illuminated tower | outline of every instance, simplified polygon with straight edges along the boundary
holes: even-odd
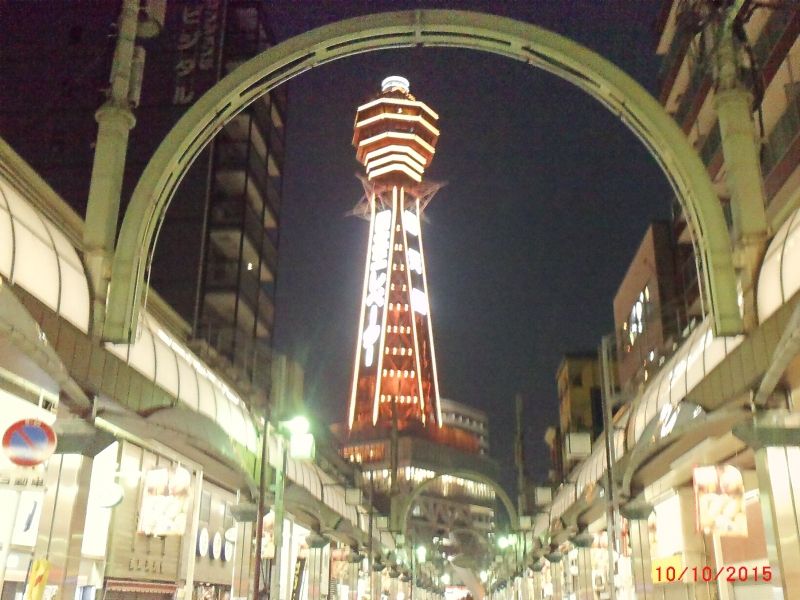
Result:
[[[420,215],[440,186],[422,182],[423,172],[432,160],[439,134],[436,113],[409,93],[409,81],[394,75],[383,80],[381,95],[357,108],[353,140],[357,158],[367,169],[362,179],[366,195],[355,211],[369,220],[370,225],[358,340],[349,409],[349,435],[390,428],[395,422],[399,431],[436,432],[441,426],[438,385],[426,280]]]

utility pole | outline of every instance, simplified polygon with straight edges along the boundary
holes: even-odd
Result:
[[[265,514],[265,493],[267,485],[267,481],[271,478],[271,469],[269,463],[269,423],[265,418],[262,434],[261,463],[259,482],[259,490],[256,515],[255,550],[255,554],[254,559],[255,565],[253,577],[253,591],[252,600],[260,600],[259,589],[261,587],[262,557],[263,529],[263,522]]]
[[[527,512],[527,503],[525,468],[524,426],[523,415],[524,402],[522,394],[518,393],[515,397],[516,433],[515,448],[515,458],[517,469],[517,487],[518,491],[517,502],[517,514],[520,521]],[[526,573],[527,567],[526,563],[528,530],[520,527],[518,535],[522,537],[521,544],[518,536],[514,549],[516,562],[514,570],[519,571],[521,600],[527,600],[527,580]],[[519,559],[521,551],[521,570]]]
[[[524,514],[526,510],[525,473],[524,429],[523,422],[523,399],[522,395],[518,393],[515,397],[516,432],[515,443],[515,459],[517,470],[517,489],[518,493],[517,500],[517,512],[520,516]]]
[[[621,532],[614,472],[615,460],[614,431],[612,403],[616,395],[614,383],[613,368],[614,346],[616,342],[614,334],[603,336],[601,341],[600,356],[603,388],[601,394],[606,455],[606,473],[608,482],[606,503],[607,515],[606,529],[608,542],[608,556],[609,570],[608,574],[609,600],[616,600],[615,575],[616,571],[615,548],[619,556],[621,553]]]

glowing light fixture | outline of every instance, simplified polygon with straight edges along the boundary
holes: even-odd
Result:
[[[396,75],[386,77],[382,82],[381,86],[382,92],[386,92],[398,89],[404,92],[408,92],[410,88],[410,82],[404,77]]]

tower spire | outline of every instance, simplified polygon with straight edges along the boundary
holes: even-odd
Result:
[[[397,430],[428,430],[441,427],[438,384],[422,241],[421,214],[439,186],[423,182],[424,171],[431,163],[439,135],[437,113],[411,94],[408,80],[397,75],[383,79],[380,95],[357,108],[353,141],[357,158],[365,167],[365,175],[361,177],[366,195],[353,212],[369,219],[370,224],[358,343],[356,350],[348,420],[351,436],[378,429],[390,431],[396,418]]]

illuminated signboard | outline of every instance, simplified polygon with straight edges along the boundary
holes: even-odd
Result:
[[[154,536],[179,536],[184,534],[191,505],[191,473],[183,467],[178,467],[171,471],[166,468],[151,469],[144,474],[144,488],[140,508],[140,512],[137,533]]]
[[[362,346],[364,353],[364,367],[371,367],[375,360],[376,348],[381,332],[381,318],[386,299],[387,291],[388,264],[390,248],[392,211],[386,210],[375,215],[374,222],[374,229],[371,244],[367,294],[364,301],[367,309],[367,321],[362,333]]]
[[[696,503],[697,530],[706,533],[714,532],[727,536],[747,537],[748,533],[744,497],[744,486],[741,472],[733,465],[695,467],[694,472],[694,487]]]

